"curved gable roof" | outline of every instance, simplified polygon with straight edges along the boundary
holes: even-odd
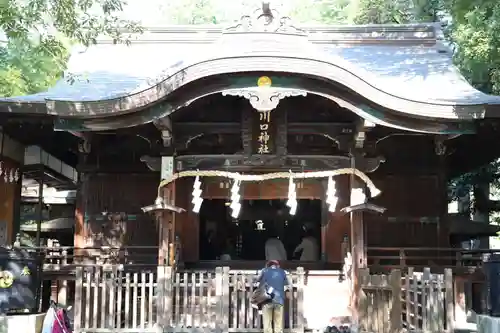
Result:
[[[308,33],[232,31],[224,33],[222,29],[211,27],[176,27],[147,30],[145,34],[136,37],[130,45],[116,45],[103,41],[85,50],[75,49],[69,61],[68,70],[74,79],[71,83],[63,79],[46,92],[27,96],[6,98],[2,104],[22,113],[24,104],[40,106],[39,111],[63,116],[100,116],[132,111],[164,98],[176,88],[206,75],[214,75],[242,71],[242,59],[247,59],[246,64],[254,64],[255,70],[293,72],[318,76],[339,82],[383,107],[418,117],[429,117],[453,119],[471,119],[484,117],[485,105],[500,104],[500,97],[487,95],[471,87],[452,64],[450,51],[442,44],[439,28],[434,24],[413,25],[386,25],[307,28]],[[244,71],[252,70],[252,66],[247,66]],[[190,81],[187,76],[194,72]]]

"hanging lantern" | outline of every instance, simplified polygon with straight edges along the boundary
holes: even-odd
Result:
[[[336,194],[336,184],[331,175],[328,179],[327,189],[326,196],[326,204],[327,202],[329,212],[335,212],[338,202],[338,198]]]
[[[19,181],[20,177],[19,173],[19,169],[16,169],[15,172],[14,177],[14,181],[17,183]]]
[[[201,182],[199,176],[196,176],[195,180],[193,184],[192,198],[192,202],[193,206],[192,211],[195,213],[199,213],[201,206],[203,202],[203,198],[201,197],[202,191],[201,186]]]
[[[9,181],[10,183],[14,183],[14,179],[15,179],[14,177],[15,173],[14,169],[11,169],[9,175]]]

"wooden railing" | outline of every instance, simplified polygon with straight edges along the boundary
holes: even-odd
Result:
[[[157,262],[158,246],[131,246],[119,248],[108,247],[90,248],[79,248],[59,246],[32,249],[39,250],[44,257],[44,272],[54,272],[74,273],[76,266],[112,264],[119,264],[143,266],[148,264],[154,266]],[[484,255],[500,252],[500,250],[466,250],[454,248],[403,247],[367,247],[367,260],[369,266],[391,268],[420,267],[476,267],[481,266]]]
[[[129,274],[131,289],[133,294],[134,274],[137,274],[138,281],[142,281],[142,273],[148,278],[150,273],[157,279],[157,247],[128,247],[119,249],[110,247],[77,249],[57,245],[52,247],[37,249],[43,257],[43,288],[42,309],[47,306],[49,298],[67,306],[75,303],[75,297],[77,268],[88,269],[92,270],[96,267],[109,267],[122,265],[121,275],[126,281],[126,274]],[[468,309],[473,309],[478,313],[484,310],[483,295],[476,290],[481,281],[474,280],[473,288],[469,288],[469,273],[475,271],[480,274],[483,255],[495,252],[494,250],[483,250],[471,251],[456,249],[417,248],[380,248],[368,247],[368,261],[371,273],[380,273],[389,275],[393,269],[399,269],[404,276],[409,270],[408,266],[413,266],[415,271],[423,272],[425,267],[431,267],[432,272],[444,273],[444,267],[449,267],[465,279],[465,304]],[[237,309],[244,309],[236,315],[231,315],[228,324],[236,327],[257,328],[259,319],[249,310],[250,306],[246,303]],[[246,290],[240,290],[236,293],[231,292],[231,297],[236,297],[236,301],[240,302],[249,292],[249,284],[245,282]],[[195,300],[202,302],[210,302],[200,307],[208,307],[213,298],[207,294]],[[215,275],[210,277],[208,272],[216,273],[212,270],[205,270],[204,285],[208,280],[217,281]],[[156,318],[149,318],[149,313],[156,313],[147,309],[148,317],[144,318],[144,322],[156,322]],[[184,277],[180,276],[180,280],[175,275],[173,284],[177,286],[178,281],[183,281]],[[179,302],[179,312],[173,312],[173,316],[181,314],[183,305]],[[238,278],[247,281],[249,277],[248,272]],[[133,310],[132,302],[128,311],[131,317]],[[299,319],[293,319],[298,322],[291,325],[300,325]],[[149,297],[144,306],[149,307]],[[137,320],[140,325],[142,319],[139,316]],[[191,303],[186,299],[188,309]],[[136,305],[138,309],[142,308],[140,303]],[[201,323],[207,319],[200,318]],[[174,316],[171,321],[177,322]],[[126,308],[122,308],[122,316]],[[474,293],[468,290],[475,289]],[[186,318],[189,322],[189,317],[181,317]],[[188,280],[192,278],[190,274]]]
[[[81,301],[75,303],[74,332],[127,332],[137,330],[143,332],[156,331],[161,326],[163,330],[180,332],[202,329],[216,330],[224,332],[262,332],[260,317],[257,312],[250,304],[250,294],[254,287],[256,272],[231,271],[228,267],[219,267],[214,271],[174,272],[171,267],[158,267],[157,271],[127,272],[127,268],[122,265],[107,265],[92,267],[77,267],[76,272],[76,299]],[[290,298],[284,306],[287,319],[286,332],[304,332],[304,324],[302,314],[304,270],[300,268],[290,274],[293,290]]]
[[[42,311],[48,310],[49,300],[52,300],[63,305],[69,305],[74,303],[75,287],[75,273],[77,267],[93,267],[101,265],[120,264],[125,265],[130,268],[135,268],[136,271],[147,269],[156,270],[158,247],[152,246],[146,247],[142,246],[119,248],[106,247],[77,249],[79,248],[60,246],[57,242],[53,242],[47,247],[15,247],[21,250],[28,250],[35,255],[40,257],[40,261],[42,264],[42,285],[40,299],[40,307]]]
[[[93,267],[97,265],[124,265],[129,270],[152,272],[156,272],[158,247],[133,247],[115,248],[109,247],[76,249],[72,247],[56,246],[37,249],[43,257],[43,291],[41,301],[42,310],[46,309],[50,299],[62,304],[73,304],[75,292],[75,273],[77,267]],[[416,248],[393,248],[369,247],[367,250],[369,267],[373,273],[380,273],[389,274],[392,269],[400,269],[405,273],[409,265],[422,272],[424,267],[431,267],[433,271],[442,273],[445,267],[450,267],[458,274],[468,275],[482,265],[482,256],[496,251],[491,250],[480,250],[472,251],[457,249]],[[473,309],[477,312],[484,310],[482,296],[475,292],[465,293],[467,309]],[[474,286],[481,282],[476,281]]]
[[[444,248],[412,247],[406,248],[398,247],[367,247],[367,258],[369,266],[389,269],[393,268],[420,267],[452,268],[475,267],[482,267],[483,257],[487,255],[500,252],[500,250],[487,249],[475,250],[468,250],[453,248]]]
[[[452,332],[453,328],[454,314],[453,279],[451,269],[445,269],[445,274],[431,274],[429,268],[425,268],[423,272],[414,272],[413,268],[409,268],[408,273],[404,274],[398,269],[393,269],[389,275],[371,275],[368,269],[360,271],[360,281],[362,285],[363,294],[361,298],[359,311],[360,317],[360,331],[383,333],[401,332],[403,330],[415,332],[427,332],[431,333]]]
[[[64,304],[74,304],[75,332],[102,333],[110,332],[123,333],[136,331],[153,332],[161,325],[168,330],[187,331],[202,329],[216,329],[222,332],[257,332],[262,330],[260,315],[248,304],[256,271],[236,271],[221,267],[211,270],[176,271],[170,267],[157,266],[157,247],[144,247],[85,249],[75,249],[56,246],[37,250],[44,256],[44,279],[51,280],[50,298]],[[492,251],[462,251],[455,249],[431,249],[369,248],[368,251],[377,251],[380,258],[394,260],[390,253],[404,253],[397,256],[396,268],[386,267],[390,274],[373,274],[376,270],[361,272],[360,279],[364,293],[359,310],[362,329],[369,332],[398,332],[403,329],[416,331],[437,332],[450,331],[453,296],[451,269],[445,269],[443,274],[432,274],[430,269],[403,267],[410,260],[427,261],[429,257],[436,258],[433,253],[440,252],[440,259],[460,258],[453,264],[473,263],[480,266],[479,256]],[[302,332],[306,327],[303,308],[304,286],[308,283],[303,269],[299,268],[291,273],[294,288],[291,297],[286,306],[286,327],[289,332]],[[451,254],[444,257],[446,251]]]
[[[176,272],[170,267],[160,267],[155,271],[132,272],[122,265],[107,265],[92,267],[78,267],[76,276],[77,282],[75,312],[74,322],[75,332],[102,333],[110,332],[122,333],[139,331],[144,332],[154,332],[159,329],[164,331],[191,332],[202,330],[226,332],[262,332],[262,323],[256,309],[250,306],[249,300],[257,272],[231,271],[229,267],[219,267],[212,271],[190,271]],[[451,270],[447,268],[444,274],[431,274],[428,267],[422,272],[415,272],[410,268],[408,274],[395,269],[388,275],[375,275],[366,270],[361,271],[360,278],[363,294],[360,300],[360,330],[366,332],[389,333],[405,331],[437,333],[453,331],[453,287]],[[300,268],[290,274],[294,290],[285,306],[286,332],[303,332],[306,328],[304,313],[305,272]]]

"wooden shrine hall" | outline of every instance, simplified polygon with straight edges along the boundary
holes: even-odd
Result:
[[[281,239],[287,252],[286,269],[304,268],[310,271],[342,271],[347,253],[353,255],[353,268],[381,269],[404,265],[425,267],[454,266],[456,262],[440,250],[460,246],[453,241],[488,236],[493,232],[489,227],[468,229],[463,220],[447,213],[447,184],[450,179],[482,165],[500,156],[500,146],[489,144],[499,139],[500,97],[487,95],[471,87],[454,67],[440,27],[436,24],[298,27],[272,9],[264,8],[230,27],[208,26],[182,26],[150,29],[132,37],[130,45],[115,44],[103,38],[94,46],[73,51],[67,70],[73,78],[70,83],[63,79],[45,93],[1,99],[0,118],[4,131],[24,144],[40,144],[45,150],[78,169],[79,175],[74,244],[75,252],[95,253],[106,247],[126,249],[134,264],[167,265],[176,269],[211,270],[222,266],[253,270],[263,266],[265,241],[272,235]],[[302,260],[295,250],[305,234],[317,240],[317,252],[312,260]],[[43,122],[45,142],[32,142],[29,133],[39,132]]]

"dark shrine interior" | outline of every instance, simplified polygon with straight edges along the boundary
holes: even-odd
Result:
[[[321,221],[321,200],[298,200],[298,207],[295,215],[291,216],[284,200],[243,200],[240,215],[236,220],[230,216],[230,209],[226,200],[215,200],[204,200],[199,216],[200,222],[200,260],[211,261],[220,259],[223,254],[229,254],[231,260],[250,261],[265,261],[265,242],[269,237],[276,236],[282,241],[287,253],[287,260],[298,260],[298,256],[293,256],[294,249],[299,245],[306,229],[311,230],[313,237],[318,241],[318,251],[320,247]]]

